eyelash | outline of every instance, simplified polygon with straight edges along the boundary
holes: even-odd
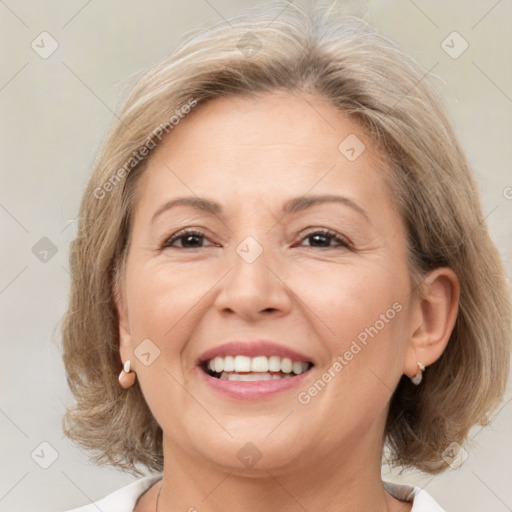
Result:
[[[339,246],[315,247],[313,248],[330,249],[341,247],[347,249],[352,249],[352,246],[350,242],[333,231],[325,228],[317,228],[305,234],[301,239],[302,240],[309,238],[315,235],[322,235],[330,238],[340,243]],[[202,239],[206,238],[205,234],[199,231],[191,229],[184,229],[186,230],[180,231],[166,239],[160,248],[162,250],[166,248],[184,249],[185,250],[197,249],[197,247],[193,248],[177,247],[172,247],[172,245],[176,240],[183,239],[189,236],[196,236]]]

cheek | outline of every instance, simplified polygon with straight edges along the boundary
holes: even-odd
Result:
[[[340,355],[344,360],[343,364],[354,369],[362,367],[373,368],[381,374],[391,374],[393,380],[401,371],[401,360],[407,337],[407,320],[406,299],[408,291],[408,276],[406,272],[389,274],[381,265],[361,267],[347,266],[326,273],[311,274],[294,284],[299,296],[315,315],[310,317],[317,326],[317,332],[325,344],[331,360],[321,362],[322,366],[329,365]]]
[[[136,335],[154,339],[156,343],[162,344],[171,337],[176,338],[183,329],[187,322],[187,317],[211,288],[206,272],[203,280],[196,269],[192,270],[172,268],[169,264],[159,265],[152,265],[145,268],[140,268],[133,272],[128,300],[130,311],[130,326]]]
[[[343,341],[343,347],[338,350],[338,355],[342,354],[341,360],[337,357],[343,366],[342,376],[344,380],[340,382],[344,389],[350,389],[354,396],[354,404],[367,409],[379,409],[388,402],[402,375],[405,354],[406,338],[406,312],[404,304],[399,301],[386,301],[381,304],[375,304],[371,314],[361,314],[358,325],[354,325],[351,331]]]

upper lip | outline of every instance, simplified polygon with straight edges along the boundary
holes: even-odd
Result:
[[[198,364],[200,365],[217,357],[235,356],[240,355],[251,357],[264,356],[278,356],[282,358],[288,358],[294,361],[312,363],[312,359],[305,355],[295,350],[279,344],[275,342],[266,340],[254,340],[252,341],[230,341],[217,346],[206,351],[198,358]]]

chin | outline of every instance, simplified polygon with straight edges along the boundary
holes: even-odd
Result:
[[[233,434],[232,440],[227,434],[221,438],[210,439],[202,435],[194,451],[206,461],[213,465],[225,468],[229,471],[241,475],[258,477],[262,472],[268,478],[267,471],[284,470],[289,467],[295,469],[303,456],[303,448],[296,441],[300,437],[299,432],[281,432],[281,436],[275,431],[267,437],[267,429],[256,431],[247,428],[245,432],[241,431],[237,434]]]

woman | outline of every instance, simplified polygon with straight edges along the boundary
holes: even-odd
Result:
[[[443,511],[424,490],[382,482],[380,469],[384,445],[396,464],[436,474],[450,466],[473,424],[483,424],[502,397],[508,371],[511,309],[503,265],[486,229],[477,189],[462,149],[423,70],[399,48],[358,19],[340,17],[327,10],[311,14],[277,8],[265,15],[241,17],[189,39],[167,60],[142,77],[130,95],[97,160],[82,201],[78,236],[72,246],[73,290],[63,329],[64,364],[77,404],[65,417],[65,434],[96,454],[94,460],[140,475],[140,466],[156,472],[79,511],[276,510]]]

